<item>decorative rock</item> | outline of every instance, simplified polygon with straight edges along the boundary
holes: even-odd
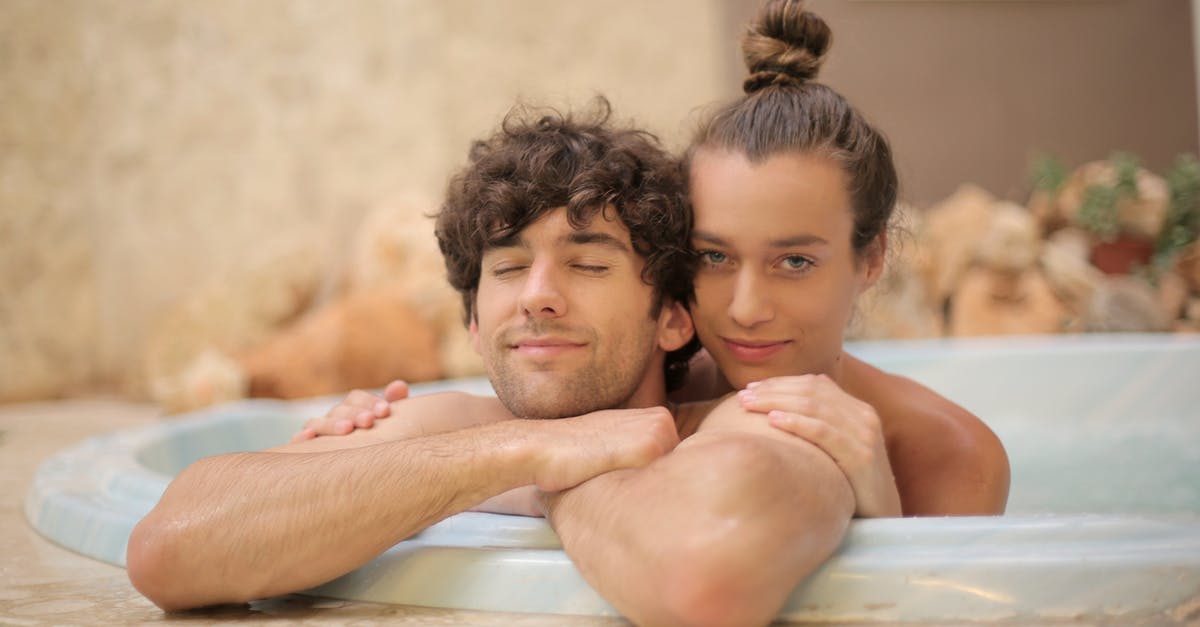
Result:
[[[1118,225],[1122,231],[1143,238],[1154,239],[1162,228],[1169,206],[1169,191],[1165,180],[1140,167],[1136,175],[1137,196],[1133,198],[1119,198],[1116,205]],[[1058,219],[1078,225],[1078,213],[1090,186],[1111,187],[1117,183],[1117,169],[1108,161],[1095,161],[1083,165],[1076,169],[1064,184],[1057,197]]]
[[[1170,194],[1168,186],[1164,179],[1144,169],[1139,169],[1137,176],[1137,184],[1138,194],[1137,198],[1123,198],[1118,201],[1118,217],[1122,230],[1136,236],[1152,239],[1157,238],[1165,222],[1170,205]]]
[[[949,197],[927,211],[924,217],[923,243],[928,253],[924,265],[920,270],[935,302],[940,304],[948,298],[974,258],[980,242],[984,239],[991,220],[991,211],[996,199],[990,193],[974,185],[965,184],[961,186]]]
[[[1195,322],[1200,323],[1200,297],[1192,297],[1187,303],[1184,308],[1184,319]]]
[[[889,249],[884,273],[874,287],[863,293],[859,300],[847,336],[856,339],[902,339],[941,336],[945,325],[939,308],[933,301],[919,271],[927,263],[923,257],[927,251],[919,242],[893,236],[889,241]],[[894,219],[899,233],[919,236],[923,227],[920,221],[921,214],[911,207],[903,205],[897,207]]]
[[[1183,254],[1181,254],[1177,263],[1177,270],[1179,274],[1185,281],[1189,287],[1191,293],[1200,295],[1200,240],[1196,240]]]
[[[177,376],[157,378],[151,382],[155,387],[152,391],[153,397],[159,400],[167,413],[179,413],[215,404],[244,398],[249,390],[249,382],[246,374],[237,362],[213,348],[207,348]]]
[[[1052,243],[1063,252],[1086,262],[1090,254],[1091,240],[1086,232],[1076,227],[1067,227],[1056,231],[1047,238],[1047,243]]]
[[[402,289],[380,289],[356,292],[308,315],[240,357],[239,361],[249,376],[251,396],[295,398],[337,393],[356,388],[379,387],[398,377],[414,382],[436,379],[442,376],[437,334],[430,324],[406,304]]]
[[[1058,205],[1058,195],[1045,190],[1037,189],[1031,195],[1027,205],[1029,210],[1043,233],[1050,233],[1068,225],[1067,221],[1062,217],[1062,212]]]
[[[433,234],[433,225],[425,215],[431,213],[437,205],[431,200],[412,197],[368,214],[355,235],[347,281],[349,291],[372,289],[381,285],[390,285],[404,296],[405,303],[423,318],[432,327],[439,338],[439,359],[446,377],[463,377],[484,374],[482,359],[473,351],[462,317],[461,296],[447,283],[444,263]]]
[[[1165,315],[1170,319],[1175,319],[1182,316],[1184,306],[1188,299],[1188,287],[1186,282],[1181,276],[1174,272],[1164,272],[1158,278],[1157,292]]]
[[[1112,276],[1106,278],[1095,292],[1084,320],[1085,330],[1095,332],[1160,332],[1169,330],[1171,321],[1163,310],[1157,293],[1150,286],[1140,279],[1127,276]]]
[[[1057,232],[1044,244],[1039,261],[1040,267],[1051,287],[1068,308],[1078,315],[1082,315],[1090,305],[1094,293],[1100,283],[1104,281],[1104,274],[1087,261],[1086,236],[1074,229],[1064,229]],[[1083,238],[1078,240],[1077,235]]]
[[[1041,246],[1041,240],[1038,225],[1033,215],[1023,207],[1010,202],[1001,202],[993,205],[987,230],[979,242],[975,257],[980,264],[991,269],[1018,273],[1032,266],[1038,258]]]
[[[967,273],[951,300],[948,329],[951,335],[964,336],[1027,334],[1045,334],[1061,332],[1071,324],[1074,317],[1071,312],[1056,296],[1049,283],[1039,270],[1031,269],[1017,274],[976,267]]]
[[[163,316],[150,332],[143,354],[144,381],[151,398],[170,408],[194,408],[199,397],[188,391],[189,381],[223,369],[210,359],[199,359],[207,350],[231,355],[263,341],[282,326],[305,310],[315,298],[324,274],[323,257],[313,253],[313,243],[297,241],[274,252],[262,253],[262,260],[236,275],[225,277],[201,287]],[[214,398],[222,397],[223,392],[214,391]],[[226,380],[218,375],[215,380]]]

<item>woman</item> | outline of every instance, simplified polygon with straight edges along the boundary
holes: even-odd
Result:
[[[897,195],[897,178],[887,141],[839,94],[814,80],[832,36],[822,18],[804,10],[802,0],[773,0],[760,11],[742,45],[749,72],[742,98],[723,107],[702,127],[686,157],[695,216],[693,245],[701,259],[692,311],[698,335],[707,352],[695,365],[684,395],[689,399],[712,398],[735,389],[744,407],[767,414],[772,425],[818,445],[836,461],[853,486],[859,516],[1002,514],[1007,499],[1010,468],[1002,445],[982,420],[912,380],[887,374],[846,353],[842,342],[857,297],[879,279],[887,247],[887,229]],[[298,438],[368,426],[388,411],[378,397],[356,392],[324,418],[311,422]],[[392,384],[384,394],[393,401],[407,392],[402,384]],[[680,424],[681,438],[695,431],[697,424]]]

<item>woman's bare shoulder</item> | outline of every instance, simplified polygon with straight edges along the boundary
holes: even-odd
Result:
[[[846,353],[847,369],[847,392],[872,405],[880,415],[887,435],[924,434],[929,431],[965,431],[991,434],[991,430],[979,417],[933,390],[909,378],[889,373]]]
[[[983,419],[931,389],[909,378],[888,373],[848,355],[848,371],[853,372],[847,391],[873,406],[880,418],[889,454],[901,493],[906,513],[997,513],[1002,510],[1007,497],[1009,478],[1008,458],[1001,441]]]

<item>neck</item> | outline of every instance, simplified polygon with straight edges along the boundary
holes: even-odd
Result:
[[[663,368],[665,357],[660,350],[655,358],[651,360],[641,384],[636,388],[634,392],[620,408],[632,409],[659,406],[668,406],[665,379]]]

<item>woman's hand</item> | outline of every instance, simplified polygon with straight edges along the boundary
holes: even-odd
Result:
[[[856,497],[856,517],[893,517],[902,515],[899,495],[889,460],[879,417],[871,406],[849,395],[826,375],[804,375],[773,378],[751,384],[737,394],[742,405],[747,410],[767,414],[770,425],[811,442],[832,457],[850,482]]]
[[[345,435],[359,428],[371,428],[376,420],[390,416],[390,403],[408,397],[408,383],[399,379],[389,383],[381,396],[361,390],[354,390],[339,404],[333,408],[323,417],[311,419],[305,423],[304,427],[291,438],[291,442],[298,442],[325,435]]]

